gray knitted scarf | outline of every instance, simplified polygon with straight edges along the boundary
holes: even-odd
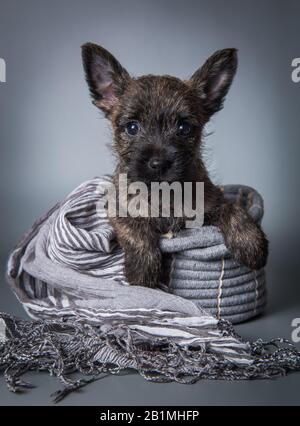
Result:
[[[109,372],[114,374],[129,368],[137,371],[149,381],[192,383],[202,378],[213,379],[241,379],[266,378],[300,368],[300,354],[291,343],[278,338],[271,341],[244,342],[235,332],[228,318],[235,323],[261,313],[265,304],[264,274],[262,270],[256,274],[238,265],[231,259],[218,228],[212,227],[182,231],[171,239],[161,238],[162,252],[172,254],[170,280],[169,285],[156,289],[128,285],[123,274],[123,253],[116,241],[114,232],[105,215],[105,200],[99,188],[111,180],[108,175],[84,183],[37,221],[16,247],[9,258],[7,275],[10,286],[33,321],[21,320],[0,312],[0,366],[4,371],[5,379],[10,390],[18,391],[32,386],[20,378],[27,370],[46,371],[60,379],[65,387],[54,394],[54,400],[58,401],[70,392]],[[255,220],[261,220],[263,208],[260,196],[249,187],[224,187],[225,195],[233,201],[239,197]],[[83,374],[80,379],[71,377],[74,372]]]

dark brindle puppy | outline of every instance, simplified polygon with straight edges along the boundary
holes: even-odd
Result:
[[[224,236],[226,244],[235,259],[253,269],[259,269],[265,265],[268,252],[268,242],[262,230],[256,225],[239,204],[232,204],[225,201],[221,190],[212,183],[201,158],[201,143],[203,128],[213,114],[220,110],[237,69],[237,54],[235,49],[227,49],[216,52],[189,80],[183,81],[175,77],[146,75],[138,78],[132,78],[128,73],[110,53],[98,45],[88,43],[83,46],[83,61],[87,82],[95,105],[103,111],[110,120],[114,131],[114,149],[118,158],[118,165],[114,175],[116,182],[120,173],[127,173],[129,182],[142,181],[148,185],[154,181],[204,182],[205,194],[205,224],[213,224],[219,227]],[[161,234],[178,229],[184,225],[182,219],[173,217],[167,218],[118,217],[111,219],[119,241],[125,252],[125,272],[128,283],[154,287],[158,284],[161,274],[161,254],[157,244]]]

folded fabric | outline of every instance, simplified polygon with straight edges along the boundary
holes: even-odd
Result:
[[[300,355],[291,344],[280,339],[267,343],[260,341],[249,343],[237,336],[229,322],[213,316],[192,300],[168,292],[166,286],[156,289],[128,285],[123,275],[123,253],[116,240],[114,231],[110,225],[106,215],[105,200],[102,189],[112,180],[109,175],[82,183],[63,202],[59,203],[43,217],[37,221],[16,247],[9,258],[7,275],[10,285],[27,312],[35,321],[27,321],[16,319],[4,313],[0,314],[0,366],[5,369],[5,376],[9,388],[14,391],[30,386],[19,378],[26,370],[46,370],[60,378],[65,388],[54,396],[58,400],[69,392],[99,377],[105,372],[115,373],[128,368],[135,369],[148,380],[163,381],[193,382],[201,378],[222,379],[263,378],[300,368]],[[210,288],[209,283],[220,282],[217,252],[220,248],[225,260],[228,254],[217,228],[207,227],[196,231],[186,231],[170,240],[161,239],[161,247],[163,251],[174,254],[175,261],[183,260],[171,286],[174,292],[174,281],[179,284],[182,273],[182,290],[186,281],[196,283],[196,288],[208,291],[207,299],[217,299],[221,313],[225,312],[226,304],[220,305],[223,299],[215,296],[215,287]],[[232,288],[228,284],[231,279],[236,279],[236,266],[229,258],[227,267],[224,271],[222,292],[224,297],[234,297],[233,287],[237,289],[246,283],[252,292],[251,281],[246,272],[242,282],[235,282]],[[217,235],[218,241],[217,250],[212,250],[209,261],[199,257],[201,235],[211,241]],[[203,263],[207,266],[212,264],[209,279],[198,283],[198,272],[204,273]],[[92,378],[74,380],[68,375],[76,371]],[[186,278],[187,271],[195,273],[195,279]],[[190,261],[196,260],[199,269],[191,267]],[[254,210],[259,218],[259,208],[252,203]],[[191,250],[191,256],[185,256]],[[259,292],[258,285],[254,292]]]

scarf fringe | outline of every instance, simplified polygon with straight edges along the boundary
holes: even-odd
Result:
[[[20,320],[6,314],[0,314],[0,318],[6,325],[5,335],[0,336],[0,367],[3,371],[8,389],[15,392],[31,389],[35,386],[21,379],[22,375],[29,371],[48,371],[50,375],[58,378],[64,387],[51,395],[55,403],[59,402],[71,392],[75,391],[107,374],[119,374],[129,368],[135,369],[147,380],[155,382],[174,382],[191,384],[201,379],[223,379],[228,380],[251,379],[267,379],[280,375],[284,375],[293,370],[300,370],[300,352],[286,339],[274,339],[268,342],[260,339],[248,344],[248,355],[251,359],[250,363],[244,364],[228,361],[224,353],[211,351],[209,343],[193,346],[179,344],[169,337],[156,339],[152,341],[140,336],[127,325],[113,327],[104,333],[100,328],[78,321],[73,322],[49,321],[28,321]],[[225,341],[228,336],[242,340],[234,331],[231,324],[225,320],[220,320],[218,326]],[[80,378],[72,378],[79,373]]]

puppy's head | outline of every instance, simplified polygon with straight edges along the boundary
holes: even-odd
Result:
[[[199,157],[199,149],[203,127],[212,115],[222,108],[223,102],[235,74],[237,65],[237,55],[235,49],[224,49],[213,54],[192,76],[189,80],[183,81],[175,77],[146,75],[138,78],[132,78],[114,57],[106,49],[91,43],[87,43],[82,48],[83,63],[87,82],[95,105],[102,110],[111,121],[114,133],[114,146],[123,172],[127,172],[129,178],[133,181],[139,180],[148,183],[152,181],[190,181]]]

